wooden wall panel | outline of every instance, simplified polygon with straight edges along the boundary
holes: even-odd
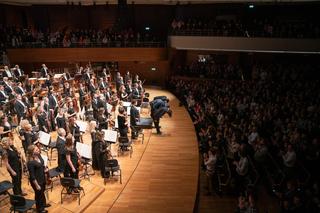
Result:
[[[167,60],[167,48],[32,48],[30,49],[8,49],[8,54],[9,58],[12,63],[37,62],[57,62],[80,61],[89,61],[96,62],[117,61],[163,61]]]
[[[123,75],[126,71],[130,71],[131,74],[138,74],[141,80],[146,80],[145,84],[150,85],[155,85],[164,86],[168,77],[170,66],[168,61],[159,61],[157,62],[119,62],[119,70]],[[156,70],[155,71],[151,70],[151,68],[155,68]]]

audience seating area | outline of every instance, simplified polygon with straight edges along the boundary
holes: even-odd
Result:
[[[171,34],[181,36],[221,36],[244,37],[259,37],[282,38],[320,38],[320,25],[314,20],[297,20],[295,16],[290,19],[279,19],[281,20],[264,18],[243,19],[235,17],[231,19],[208,19],[200,17],[201,18],[174,19],[171,24]]]
[[[182,105],[187,108],[194,123],[198,138],[199,148],[202,155],[206,156],[209,150],[215,150],[216,159],[214,180],[217,176],[218,182],[212,180],[216,194],[230,194],[239,196],[239,204],[235,212],[256,212],[257,186],[265,185],[270,194],[278,198],[281,212],[319,212],[319,178],[317,170],[319,162],[319,129],[319,81],[316,77],[320,65],[297,63],[287,64],[279,62],[274,64],[260,64],[252,67],[252,75],[249,80],[241,80],[237,78],[225,80],[219,78],[210,80],[189,78],[176,76],[171,78],[170,87],[180,100]],[[243,158],[247,158],[244,173],[235,165]],[[202,169],[207,170],[204,164]]]
[[[66,28],[62,30],[52,31],[49,30],[45,31],[35,29],[30,27],[26,28],[16,27],[4,27],[0,28],[0,33],[2,36],[1,40],[4,41],[4,46],[11,48],[51,48],[62,47],[66,48],[71,47],[161,47],[165,46],[164,39],[157,38],[157,37],[149,32],[137,32],[130,28],[121,30],[117,30],[113,28],[105,29],[72,29]]]

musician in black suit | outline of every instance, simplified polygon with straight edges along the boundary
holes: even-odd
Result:
[[[44,165],[44,161],[41,156],[40,153],[40,149],[36,146],[31,144],[28,148],[28,160],[27,165],[29,173],[29,177],[30,183],[35,193],[36,208],[38,213],[45,213],[49,212],[48,211],[44,209],[51,206],[51,205],[46,203],[45,191],[46,187],[46,180],[45,173],[47,169],[46,169]]]
[[[15,76],[13,74],[8,67],[9,66],[4,66],[4,70],[2,74],[3,79],[5,77],[9,78],[13,78]]]
[[[24,75],[24,73],[22,69],[20,69],[19,65],[15,65],[14,72],[15,77],[19,80],[20,77]]]
[[[70,73],[68,71],[64,73],[63,76],[63,81],[66,81],[70,79],[71,77]]]
[[[140,114],[136,106],[137,102],[138,101],[134,100],[130,103],[132,103],[130,110],[130,126],[132,131],[131,132],[131,137],[132,139],[136,139],[137,138],[139,129],[137,129],[137,123],[140,119]]]
[[[141,98],[141,94],[139,93],[138,84],[136,83],[134,83],[134,87],[132,91],[132,98],[135,99],[140,99]]]
[[[83,108],[85,103],[84,102],[86,93],[85,88],[82,83],[81,85],[80,83],[79,94],[79,98],[80,106],[81,110]]]
[[[127,94],[130,96],[132,92],[132,89],[131,80],[128,80],[125,85],[125,89]]]
[[[14,104],[14,108],[16,112],[18,117],[18,121],[20,122],[20,120],[26,118],[27,107],[25,103],[22,100],[22,99],[21,95],[17,95],[17,98]]]
[[[37,117],[38,124],[40,132],[41,131],[45,131],[43,132],[49,133],[50,131],[49,125],[48,122],[48,115],[44,110],[44,109],[40,107],[38,110]]]
[[[133,80],[133,83],[138,83],[139,79],[139,76],[137,75],[136,74]]]
[[[94,96],[91,102],[93,111],[93,116],[95,120],[98,120],[98,111],[99,107],[98,98],[98,94],[94,94]]]
[[[131,82],[131,76],[129,71],[128,70],[125,76],[125,80],[124,78],[125,82],[126,83],[130,80]]]
[[[3,78],[4,86],[4,90],[9,97],[11,96],[14,91],[11,85],[11,82],[7,80],[9,79],[6,77]]]
[[[54,93],[50,93],[49,98],[49,109],[54,109],[58,106],[58,102],[57,98]]]
[[[108,80],[108,77],[104,77],[103,80],[104,83],[106,88],[109,87],[110,87]]]
[[[110,98],[111,100],[112,95],[109,87],[107,87],[105,92],[104,95],[107,103],[108,101],[109,103]]]
[[[0,86],[0,104],[2,105],[6,103],[9,97],[7,95],[4,90],[4,87],[1,83]]]
[[[47,75],[46,79],[44,83],[43,85],[42,83],[42,87],[45,88],[50,89],[52,85],[52,82],[50,78],[50,75]]]
[[[52,92],[51,92],[48,98],[49,100],[49,112],[48,117],[50,121],[51,127],[53,129],[55,129],[55,124],[54,119],[56,116],[57,115],[58,101],[54,93]]]
[[[43,110],[47,113],[49,113],[49,101],[48,97],[44,97],[44,101]]]
[[[145,91],[143,87],[143,84],[140,79],[138,82],[138,88],[139,93],[140,95],[141,93],[142,97]]]
[[[123,79],[120,74],[120,72],[117,72],[115,80],[116,84],[116,90],[118,91],[120,87],[123,83]]]
[[[107,85],[103,79],[104,78],[100,78],[99,81],[99,87],[100,91],[104,91],[108,85]]]
[[[16,94],[24,95],[25,93],[25,91],[23,87],[22,88],[22,83],[20,82],[19,81],[17,85],[14,89]]]
[[[48,74],[48,69],[45,64],[42,64],[42,68],[40,70],[42,79],[43,78],[47,78],[47,77],[49,73]]]
[[[104,67],[101,73],[100,72],[100,77],[105,78],[107,75],[107,69],[105,68]]]
[[[91,83],[90,82],[91,77],[89,71],[89,69],[86,69],[84,75],[83,74],[83,79],[86,83],[87,84]]]
[[[57,131],[58,135],[57,142],[56,140],[57,145],[58,157],[58,167],[55,169],[59,172],[64,172],[66,164],[66,153],[65,146],[66,138],[66,133],[65,129],[61,128],[60,127]]]
[[[92,79],[91,78],[88,88],[92,96],[93,96],[94,93],[95,95],[96,90],[97,90],[94,84],[94,80]]]

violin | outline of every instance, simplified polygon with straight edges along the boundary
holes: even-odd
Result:
[[[84,168],[84,166],[82,162],[81,163],[81,158],[78,158],[78,168],[79,172],[82,172]]]

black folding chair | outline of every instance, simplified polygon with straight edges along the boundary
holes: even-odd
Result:
[[[35,204],[36,203],[35,200],[26,199],[22,196],[16,195],[10,195],[10,201],[11,205],[10,212],[26,212],[31,209]]]
[[[118,157],[121,152],[122,154],[127,151],[129,151],[130,157],[131,159],[133,151],[132,143],[133,142],[129,141],[128,137],[119,137],[119,142],[118,153]]]
[[[121,185],[122,183],[122,174],[119,163],[118,162],[116,159],[110,159],[108,160],[107,161],[105,167],[105,172],[108,173],[109,173],[109,177],[110,178],[115,176],[119,176],[119,180]],[[104,179],[104,184],[106,184],[106,182],[107,178],[105,178]],[[105,177],[107,177],[108,175],[105,175]],[[118,174],[115,174],[116,173]]]
[[[61,196],[61,204],[63,203],[63,199],[62,198],[64,194],[67,195],[67,194],[72,195],[76,195],[78,198],[78,203],[80,206],[81,192],[82,190],[84,196],[85,194],[83,187],[80,186],[80,181],[79,179],[75,179],[71,178],[67,177],[69,178],[60,178],[60,182],[63,188],[62,187]]]
[[[12,183],[10,181],[6,180],[5,181],[1,181],[0,184],[0,195],[1,197],[0,202],[1,202],[7,198],[7,196],[5,196],[9,194],[8,190],[12,189],[13,187]],[[3,195],[4,197],[1,196]]]

